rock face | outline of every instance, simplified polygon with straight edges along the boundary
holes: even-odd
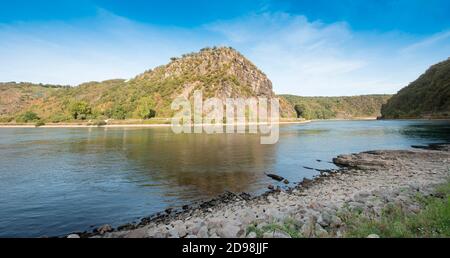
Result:
[[[422,75],[415,81],[406,87],[402,89],[387,102],[381,109],[382,117],[387,119],[406,118],[450,118],[450,58],[445,61],[439,63],[432,66]]]
[[[155,69],[137,76],[132,82],[159,81],[177,80],[182,79],[182,84],[176,86],[180,88],[178,93],[187,94],[195,90],[202,90],[207,94],[206,97],[230,98],[241,97],[259,96],[271,98],[275,96],[272,90],[272,84],[265,74],[258,69],[255,65],[234,49],[225,47],[219,48],[206,48],[197,53],[186,54],[181,58],[173,58],[171,63],[167,65],[158,67]]]
[[[255,237],[280,238],[291,237],[291,232],[297,232],[298,236],[307,237],[343,237],[345,232],[345,217],[340,217],[343,211],[355,211],[375,217],[381,215],[384,208],[393,203],[398,204],[407,211],[416,213],[420,208],[417,203],[417,194],[430,195],[437,184],[447,182],[450,169],[450,153],[445,145],[440,145],[440,150],[386,151],[373,151],[339,156],[334,162],[346,167],[337,172],[307,181],[287,191],[275,191],[253,198],[244,198],[239,195],[229,193],[223,201],[214,200],[199,208],[187,210],[164,220],[152,221],[135,229],[109,232],[100,237],[125,237],[134,231],[136,236],[163,238],[168,237],[196,237],[200,238],[221,237]]]
[[[205,48],[197,53],[184,54],[181,58],[172,58],[172,62],[164,66],[161,66],[140,75],[130,81],[130,85],[143,85],[150,88],[156,85],[165,85],[174,83],[168,95],[172,99],[180,95],[188,98],[192,98],[193,92],[197,90],[201,90],[204,98],[208,98],[215,97],[223,100],[227,98],[237,98],[262,97],[270,99],[276,97],[272,87],[272,83],[263,72],[241,54],[232,48],[226,47],[218,48]],[[286,117],[294,117],[294,111],[292,107],[284,98],[280,98],[281,114]]]

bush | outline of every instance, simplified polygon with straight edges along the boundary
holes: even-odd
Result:
[[[298,104],[294,106],[294,108],[297,114],[297,118],[302,118],[304,116],[304,112],[305,108],[304,105]]]
[[[138,105],[136,111],[138,115],[141,119],[148,119],[152,118],[156,116],[156,111],[154,110],[155,104],[153,99],[149,97],[144,97],[139,100]]]
[[[105,114],[107,117],[116,119],[121,120],[122,120],[126,119],[127,115],[127,112],[124,107],[120,105],[116,105],[111,109],[106,111]]]
[[[70,117],[66,115],[62,114],[53,114],[55,115],[51,115],[48,120],[53,123],[57,123],[70,120]]]
[[[35,128],[36,127],[44,126],[46,124],[44,122],[39,120],[39,122],[38,120],[35,124]]]
[[[92,110],[90,106],[86,102],[82,101],[78,101],[80,102],[75,102],[71,104],[70,109],[71,114],[74,119],[79,120],[84,120],[88,118],[88,116],[92,114]]]
[[[97,120],[93,122],[93,125],[99,126],[103,126],[107,125],[107,122],[103,120]]]
[[[19,122],[24,122],[26,123],[39,120],[40,119],[38,115],[35,113],[31,111],[28,111],[18,116],[16,120]]]
[[[9,123],[13,121],[14,119],[14,117],[7,116],[4,116],[0,117],[0,123]]]

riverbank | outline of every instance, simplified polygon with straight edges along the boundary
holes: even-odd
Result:
[[[401,207],[404,212],[413,214],[421,211],[420,203],[416,200],[417,196],[432,196],[437,186],[447,182],[450,174],[450,145],[432,145],[430,149],[424,146],[411,150],[372,151],[339,156],[332,161],[341,168],[339,170],[323,172],[312,180],[305,179],[295,187],[285,190],[274,190],[253,198],[246,193],[239,194],[227,193],[215,199],[194,206],[184,206],[178,210],[169,210],[144,219],[137,225],[127,224],[114,230],[109,226],[102,226],[93,233],[77,234],[83,237],[132,238],[155,237],[159,238],[172,237],[294,237],[346,237],[350,231],[349,214],[362,214],[371,218],[381,218],[388,206],[393,205]]]
[[[139,127],[137,128],[154,127],[172,127],[170,121],[166,123],[126,123],[125,121],[118,123],[110,123],[98,125],[90,123],[70,123],[64,124],[58,123],[52,124],[48,124],[37,126],[34,124],[0,124],[0,128],[95,128],[99,127],[104,128],[134,128]],[[284,121],[281,121],[276,124],[282,125],[285,124],[303,124],[311,122],[310,120],[288,120]],[[268,123],[246,123],[246,125],[255,125],[266,124]],[[214,124],[200,124],[203,126],[208,126]],[[224,123],[223,126],[230,125],[225,123]],[[195,124],[192,126],[201,126],[196,124]]]

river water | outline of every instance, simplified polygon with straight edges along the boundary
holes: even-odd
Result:
[[[306,124],[281,125],[279,142],[274,145],[260,145],[260,136],[248,134],[221,134],[217,135],[197,134],[173,134],[169,128],[0,128],[0,237],[24,237],[51,236],[86,230],[104,224],[119,225],[130,222],[137,222],[141,218],[170,207],[176,207],[213,197],[225,191],[259,193],[265,191],[268,184],[275,183],[263,173],[275,173],[288,179],[292,184],[317,174],[314,170],[305,169],[304,166],[322,169],[335,168],[330,162],[335,155],[377,149],[404,149],[416,144],[450,141],[450,123],[443,121],[325,121]]]

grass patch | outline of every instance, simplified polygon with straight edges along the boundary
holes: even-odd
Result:
[[[256,223],[251,225],[247,228],[247,234],[252,233],[250,232],[255,232],[257,236],[257,238],[262,238],[264,234],[264,233],[268,232],[281,231],[285,233],[286,233],[293,238],[298,238],[302,237],[302,236],[300,232],[300,225],[297,224],[295,220],[291,219],[287,219],[280,223],[270,223],[261,227],[257,227]]]
[[[341,217],[347,228],[346,227],[345,237],[366,237],[371,234],[376,234],[381,237],[390,238],[411,238],[422,237],[426,238],[443,237],[450,237],[450,181],[437,188],[436,193],[432,196],[417,195],[417,202],[421,205],[422,209],[417,213],[408,212],[400,206],[395,204],[388,205],[384,208],[380,217],[372,217],[362,213],[356,212],[351,212],[343,213]]]

